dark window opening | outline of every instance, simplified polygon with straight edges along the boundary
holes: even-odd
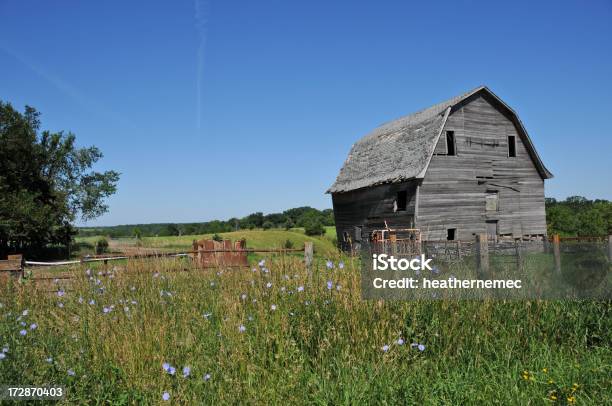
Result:
[[[447,240],[451,241],[455,240],[456,236],[456,228],[450,228],[448,229],[447,230]]]
[[[455,139],[454,131],[447,131],[446,134],[447,151],[447,155],[452,156],[456,156]]]
[[[407,206],[407,191],[399,191],[397,194],[396,207],[396,211],[405,211]]]
[[[349,233],[346,231],[344,231],[343,234],[343,241],[345,242],[349,242],[350,238]]]
[[[516,157],[516,147],[515,136],[508,136],[508,156],[511,157]]]

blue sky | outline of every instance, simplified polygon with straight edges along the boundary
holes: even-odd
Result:
[[[612,111],[612,2],[606,0],[533,2],[452,1],[447,2],[267,1],[18,1],[0,0],[0,98],[21,109],[27,103],[41,111],[44,129],[73,131],[81,145],[97,145],[106,156],[96,169],[115,169],[122,173],[118,193],[109,200],[110,212],[89,224],[104,225],[151,222],[188,222],[242,216],[255,211],[274,212],[297,206],[331,207],[331,198],[323,192],[332,183],[352,144],[377,125],[485,84],[518,112],[554,179],[546,182],[546,195],[561,198],[572,195],[612,199],[612,141],[610,120]]]

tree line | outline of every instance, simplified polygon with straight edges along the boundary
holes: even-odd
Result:
[[[216,220],[205,222],[183,223],[161,223],[126,225],[122,225],[106,227],[88,227],[79,229],[79,236],[88,236],[105,235],[111,237],[137,237],[192,235],[221,233],[249,229],[290,229],[296,227],[303,227],[307,235],[322,235],[325,231],[324,226],[334,226],[333,210],[329,209],[320,210],[306,206],[286,210],[281,213],[273,213],[265,215],[261,212],[252,213],[242,218],[231,218],[227,220]]]
[[[572,196],[560,201],[553,198],[545,198],[546,209],[547,229],[549,235],[558,234],[562,236],[600,236],[612,234],[612,202],[602,199],[590,200],[581,196]]]

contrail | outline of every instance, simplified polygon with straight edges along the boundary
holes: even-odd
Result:
[[[202,94],[202,79],[204,63],[204,53],[207,36],[207,31],[209,8],[208,0],[195,0],[195,26],[199,41],[196,56],[197,60],[196,95],[197,100],[196,105],[196,123],[198,131],[201,127],[201,116]]]
[[[107,108],[97,101],[85,95],[80,91],[69,83],[58,77],[50,73],[24,56],[4,46],[0,45],[0,50],[11,56],[55,87],[67,96],[71,98],[84,108],[95,114],[100,114],[108,119],[129,127],[136,128],[134,124],[119,114]]]

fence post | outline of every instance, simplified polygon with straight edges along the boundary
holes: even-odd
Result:
[[[560,274],[561,270],[561,265],[560,244],[560,238],[558,234],[554,234],[553,237],[553,249],[555,268],[555,272]]]
[[[478,255],[476,259],[477,263],[477,277],[480,279],[486,279],[489,275],[489,266],[488,243],[488,238],[487,234],[480,234],[476,236],[476,241],[477,251]]]
[[[517,269],[520,271],[522,268],[522,258],[521,243],[520,245],[519,241],[515,241],[516,258],[517,264]]]
[[[313,260],[313,242],[308,242],[308,241],[304,243],[304,258],[306,267],[309,273],[311,272],[311,268]]]

